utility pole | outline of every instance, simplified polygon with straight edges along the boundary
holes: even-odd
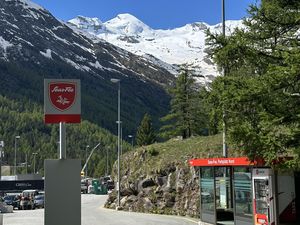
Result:
[[[225,157],[226,158],[228,153],[227,152],[226,134],[227,132],[226,115],[226,107],[227,106],[223,105],[223,157]],[[222,34],[225,39],[226,34],[225,27],[226,29],[225,22],[225,0],[222,0]],[[226,74],[226,67],[227,66],[223,67],[223,75],[225,78]]]

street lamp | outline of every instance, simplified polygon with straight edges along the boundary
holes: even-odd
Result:
[[[106,147],[106,169],[105,176],[108,176],[108,147]]]
[[[2,158],[4,155],[4,150],[3,152],[4,145],[4,141],[0,141],[0,181],[2,178]]]
[[[14,168],[14,175],[16,175],[16,174],[17,170],[16,172],[17,166],[17,139],[20,139],[20,136],[15,136],[15,154],[14,159],[15,157]]]
[[[34,157],[33,167],[34,169],[34,175],[36,172],[36,158],[37,152],[33,152],[35,153],[32,153]]]
[[[133,135],[128,135],[129,138],[131,138],[131,144],[133,148]]]
[[[91,146],[87,145],[86,144],[85,152],[86,166],[85,171],[85,175],[87,178],[87,174],[88,170],[86,169],[88,169],[87,160],[87,154],[88,148]]]
[[[117,120],[118,126],[118,170],[117,187],[117,206],[120,207],[120,133],[121,129],[120,127],[121,123],[120,118],[120,79],[111,78],[111,82],[116,83],[118,83],[118,122]]]

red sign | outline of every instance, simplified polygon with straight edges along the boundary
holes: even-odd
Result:
[[[76,85],[73,83],[63,82],[52,82],[54,83],[49,83],[49,97],[51,102],[55,108],[61,111],[64,111],[68,109],[74,104],[76,93]]]
[[[62,122],[69,123],[80,123],[81,119],[81,101],[80,84],[80,80],[72,79],[44,79],[44,103],[45,123],[58,123]]]
[[[237,158],[215,158],[199,159],[195,159],[189,160],[189,164],[192,166],[245,166],[254,165],[254,163],[250,161],[247,157],[241,157]]]

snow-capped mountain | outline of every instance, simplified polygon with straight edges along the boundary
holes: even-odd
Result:
[[[146,112],[150,113],[156,119],[163,116],[168,111],[169,97],[164,88],[174,82],[174,76],[164,69],[144,58],[127,51],[98,38],[95,42],[95,36],[82,35],[82,31],[72,29],[63,22],[58,20],[45,9],[28,0],[0,0],[0,9],[0,95],[11,97],[29,98],[38,104],[42,104],[43,78],[68,78],[81,79],[82,95],[82,106],[83,118],[88,119],[108,129],[115,131],[116,109],[116,90],[117,86],[110,81],[111,77],[121,79],[123,118],[126,123],[126,131],[131,133]],[[101,22],[95,19],[91,19],[85,23],[86,29],[91,29],[90,24],[99,33],[106,28]]]
[[[191,68],[195,69],[198,74],[202,77],[200,81],[205,82],[210,82],[218,73],[217,68],[207,56],[205,42],[205,30],[209,29],[215,32],[221,32],[222,24],[211,26],[202,22],[197,22],[173,29],[167,30],[157,30],[153,29],[135,17],[129,14],[120,14],[115,18],[103,23],[97,18],[89,18],[80,16],[68,21],[68,24],[90,34],[95,35],[104,40],[136,54],[147,58],[153,62],[167,69],[173,74],[177,73],[178,65],[186,64]],[[227,32],[231,32],[235,27],[242,26],[241,21],[226,21]]]

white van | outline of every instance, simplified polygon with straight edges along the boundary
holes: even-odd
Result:
[[[21,195],[20,204],[20,209],[35,209],[34,198],[36,195],[40,195],[39,194],[38,190],[24,190]]]

